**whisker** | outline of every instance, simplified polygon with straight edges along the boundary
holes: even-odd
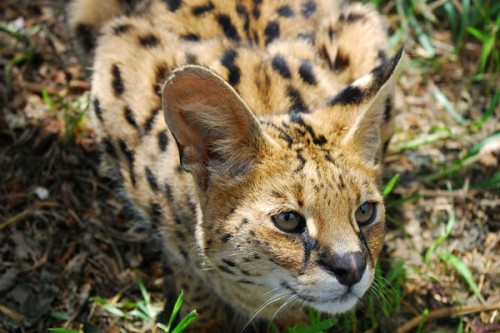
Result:
[[[259,313],[263,311],[266,307],[275,302],[278,301],[284,297],[288,294],[288,291],[285,290],[279,294],[272,297],[262,305],[259,308],[252,316],[245,325],[242,329],[241,332],[243,332],[253,320],[257,317]]]

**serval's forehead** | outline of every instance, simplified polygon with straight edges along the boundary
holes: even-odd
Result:
[[[264,131],[276,141],[290,149],[310,146],[314,148],[327,149],[328,139],[326,133],[325,128],[318,128],[318,126],[313,126],[308,119],[310,115],[306,113],[296,113],[292,112],[292,113],[270,117],[266,119],[261,119],[260,123],[263,127]]]

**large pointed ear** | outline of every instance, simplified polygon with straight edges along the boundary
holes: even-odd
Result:
[[[181,165],[185,170],[192,173],[199,186],[206,189],[208,177],[212,171],[222,170],[227,173],[229,178],[244,173],[252,165],[264,141],[261,127],[247,106],[234,89],[215,73],[205,68],[197,66],[185,66],[175,71],[164,85],[162,105],[166,122],[177,143],[180,155]]]
[[[384,113],[386,104],[388,100],[392,96],[394,89],[396,73],[402,58],[403,52],[402,47],[395,56],[345,88],[337,95],[328,102],[329,105],[336,105],[348,109],[344,112],[351,112],[358,115],[342,140],[342,145],[347,147],[351,151],[356,152],[369,163],[376,164],[381,150],[381,136],[380,129],[384,122]]]

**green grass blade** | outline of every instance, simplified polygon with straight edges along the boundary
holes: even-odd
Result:
[[[416,331],[418,333],[422,333],[424,328],[425,322],[427,321],[428,313],[429,315],[429,311],[427,308],[423,310],[422,316],[419,325]]]
[[[49,328],[50,333],[51,332],[58,333],[83,333],[83,331],[81,330],[76,330],[61,328]]]
[[[474,130],[476,130],[480,128],[491,116],[495,110],[499,103],[500,97],[500,90],[497,90],[494,96],[491,101],[487,110],[481,117],[481,118],[475,121],[472,126]]]
[[[449,100],[441,91],[436,85],[432,84],[431,83],[430,88],[431,92],[434,97],[445,109],[455,121],[462,125],[466,122],[462,115],[457,111],[453,105]]]
[[[420,44],[424,49],[426,51],[429,58],[433,58],[436,54],[436,52],[430,40],[430,39],[421,27],[417,21],[415,16],[412,15],[407,17],[408,21],[415,31],[417,35],[417,38]]]
[[[196,318],[198,315],[196,311],[197,310],[193,310],[185,316],[182,320],[175,328],[172,332],[173,333],[180,333],[184,331]]]
[[[485,180],[479,182],[473,185],[472,184],[472,188],[485,190],[486,189],[500,189],[500,171],[498,171],[491,177]]]
[[[439,257],[442,261],[451,265],[464,279],[469,286],[473,293],[483,302],[485,302],[485,300],[481,294],[478,286],[474,281],[472,274],[466,265],[457,257],[449,253],[443,251],[439,253]]]
[[[56,106],[54,102],[48,93],[44,88],[41,93],[42,97],[42,99],[47,106],[52,110],[54,111],[58,111],[57,110]]]
[[[390,208],[395,207],[409,201],[413,200],[417,200],[421,198],[422,197],[420,194],[416,193],[411,195],[410,196],[395,200],[392,201],[386,204],[386,208]]]
[[[453,206],[452,206],[449,212],[449,217],[446,226],[445,231],[442,235],[432,242],[428,249],[427,249],[426,253],[424,257],[424,261],[425,263],[429,263],[431,257],[435,251],[436,248],[440,245],[448,238],[451,233],[456,221],[455,210]]]
[[[444,169],[443,171],[424,177],[424,182],[431,182],[436,180],[441,179],[449,175],[459,171],[477,162],[478,158],[478,154],[482,148],[484,146],[492,141],[500,140],[500,131],[484,139],[470,149],[465,156],[456,161],[450,166]]]
[[[396,175],[392,177],[388,183],[384,186],[383,192],[383,196],[385,197],[389,195],[392,191],[397,183],[400,177],[400,174],[396,174]]]
[[[170,332],[170,328],[171,328],[176,316],[177,316],[178,313],[183,302],[184,294],[182,289],[177,299],[171,314],[168,325],[167,326],[167,332]]]
[[[462,0],[461,3],[461,7],[462,13],[460,23],[460,25],[457,38],[457,48],[460,49],[463,43],[466,28],[469,24],[470,4],[470,0]]]
[[[477,29],[473,27],[467,27],[467,31],[473,36],[481,42],[484,42],[486,37],[485,36],[482,32]]]

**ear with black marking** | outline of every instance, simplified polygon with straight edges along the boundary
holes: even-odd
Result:
[[[264,143],[265,139],[259,124],[247,106],[234,89],[215,73],[205,68],[197,66],[185,66],[175,71],[164,85],[162,105],[166,122],[178,145],[182,167],[192,174],[200,187],[206,190],[210,173],[214,171],[227,173],[230,178],[245,172],[251,167]]]
[[[381,144],[380,129],[384,122],[384,112],[387,99],[391,97],[393,93],[396,73],[403,54],[403,48],[401,48],[395,56],[384,63],[342,90],[339,94],[330,100],[328,104],[342,107],[348,109],[343,112],[351,112],[357,116],[342,141],[342,145],[348,147],[349,150],[356,152],[369,163],[377,164],[378,153],[381,151]]]

